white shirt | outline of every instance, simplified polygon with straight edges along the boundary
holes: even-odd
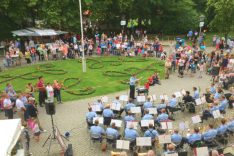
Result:
[[[5,99],[3,103],[4,107],[7,107],[11,105],[12,104],[10,99]],[[11,109],[12,107],[12,106],[8,108],[6,109]]]
[[[78,45],[74,45],[74,49],[78,50],[76,49],[78,49]]]
[[[38,124],[35,124],[34,129],[34,133],[36,133],[40,131]]]
[[[54,89],[50,86],[51,87],[47,86],[46,89],[48,93],[48,97],[50,97],[51,93],[49,92],[53,90]]]
[[[21,110],[22,106],[23,108],[24,106],[23,102],[19,99],[17,99],[16,102],[16,108],[19,110]]]

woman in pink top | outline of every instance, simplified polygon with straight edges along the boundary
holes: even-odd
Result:
[[[203,65],[203,63],[201,63],[199,67],[200,69],[198,78],[202,78]]]

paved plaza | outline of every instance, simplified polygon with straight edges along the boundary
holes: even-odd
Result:
[[[99,97],[93,97],[91,98],[74,101],[66,102],[62,104],[56,104],[56,113],[57,114],[53,115],[55,125],[59,129],[61,134],[65,135],[66,132],[70,132],[69,141],[64,140],[67,145],[72,143],[74,156],[109,156],[111,151],[120,151],[109,146],[107,147],[106,151],[100,151],[101,147],[106,143],[105,138],[102,145],[96,144],[91,144],[91,146],[99,150],[90,150],[90,137],[86,122],[86,114],[88,111],[88,103],[93,104],[96,102]],[[200,95],[205,94],[205,88],[210,87],[211,80],[211,75],[206,75],[205,71],[202,72],[204,78],[198,79],[198,71],[193,78],[189,74],[185,74],[183,78],[177,78],[177,72],[170,75],[170,79],[163,80],[161,81],[162,85],[151,86],[149,92],[150,95],[156,94],[157,99],[154,103],[154,107],[158,105],[160,101],[160,95],[165,94],[170,98],[173,93],[184,89],[190,91],[192,96],[193,94],[192,88],[194,87],[201,88]],[[39,142],[35,142],[35,140],[31,138],[30,145],[30,152],[35,156],[42,156],[47,155],[48,141],[44,148],[42,146],[47,138],[51,132],[52,125],[50,116],[45,113],[45,108],[38,107],[39,112],[38,116],[42,127],[48,131],[45,133],[41,133],[40,140]],[[195,125],[192,123],[191,116],[195,114],[186,112],[182,112],[178,112],[173,115],[178,118],[173,122],[173,128],[178,127],[180,122],[188,121],[190,124],[190,128],[193,128],[195,126],[207,126],[209,122],[205,119],[203,124]],[[50,152],[50,155],[58,156],[61,149],[60,145],[55,141],[52,140],[52,144]],[[126,95],[127,91],[125,90],[123,91],[107,95],[109,98],[109,103],[114,100],[116,95]],[[162,144],[158,149],[153,148],[153,149],[157,156],[163,154]],[[193,153],[187,145],[183,146],[188,150],[189,156],[193,156],[192,152]],[[142,115],[138,114],[135,116],[137,121],[141,121],[141,116]],[[233,114],[231,109],[227,109],[227,116]],[[143,135],[144,133],[138,126],[138,130],[139,135]],[[179,133],[183,134],[184,138],[187,134],[187,131],[180,131]],[[123,125],[122,123],[122,128],[118,132],[122,135],[124,131]],[[129,154],[127,155],[132,155],[132,150],[124,150]],[[147,149],[141,148],[141,153],[147,152]],[[126,112],[123,112],[120,121],[124,118]],[[207,52],[211,52],[214,48],[207,48]],[[2,111],[0,114],[0,118],[3,119],[4,114]],[[196,114],[199,114],[200,110],[196,109]],[[14,114],[14,118],[18,118],[18,114]],[[29,130],[31,137],[32,135],[31,129]],[[105,85],[101,88],[105,89]],[[122,103],[123,107],[126,103]],[[170,49],[164,48],[168,51]]]

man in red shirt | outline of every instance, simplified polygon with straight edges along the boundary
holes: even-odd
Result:
[[[40,75],[39,80],[37,84],[37,87],[39,91],[39,101],[40,107],[45,107],[41,104],[45,102],[45,99],[47,99],[47,94],[45,90],[45,85],[43,81],[43,77],[41,76]]]

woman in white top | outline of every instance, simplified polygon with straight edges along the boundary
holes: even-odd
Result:
[[[46,88],[48,95],[48,97],[52,100],[54,100],[54,91],[50,83],[47,83],[47,87]]]

